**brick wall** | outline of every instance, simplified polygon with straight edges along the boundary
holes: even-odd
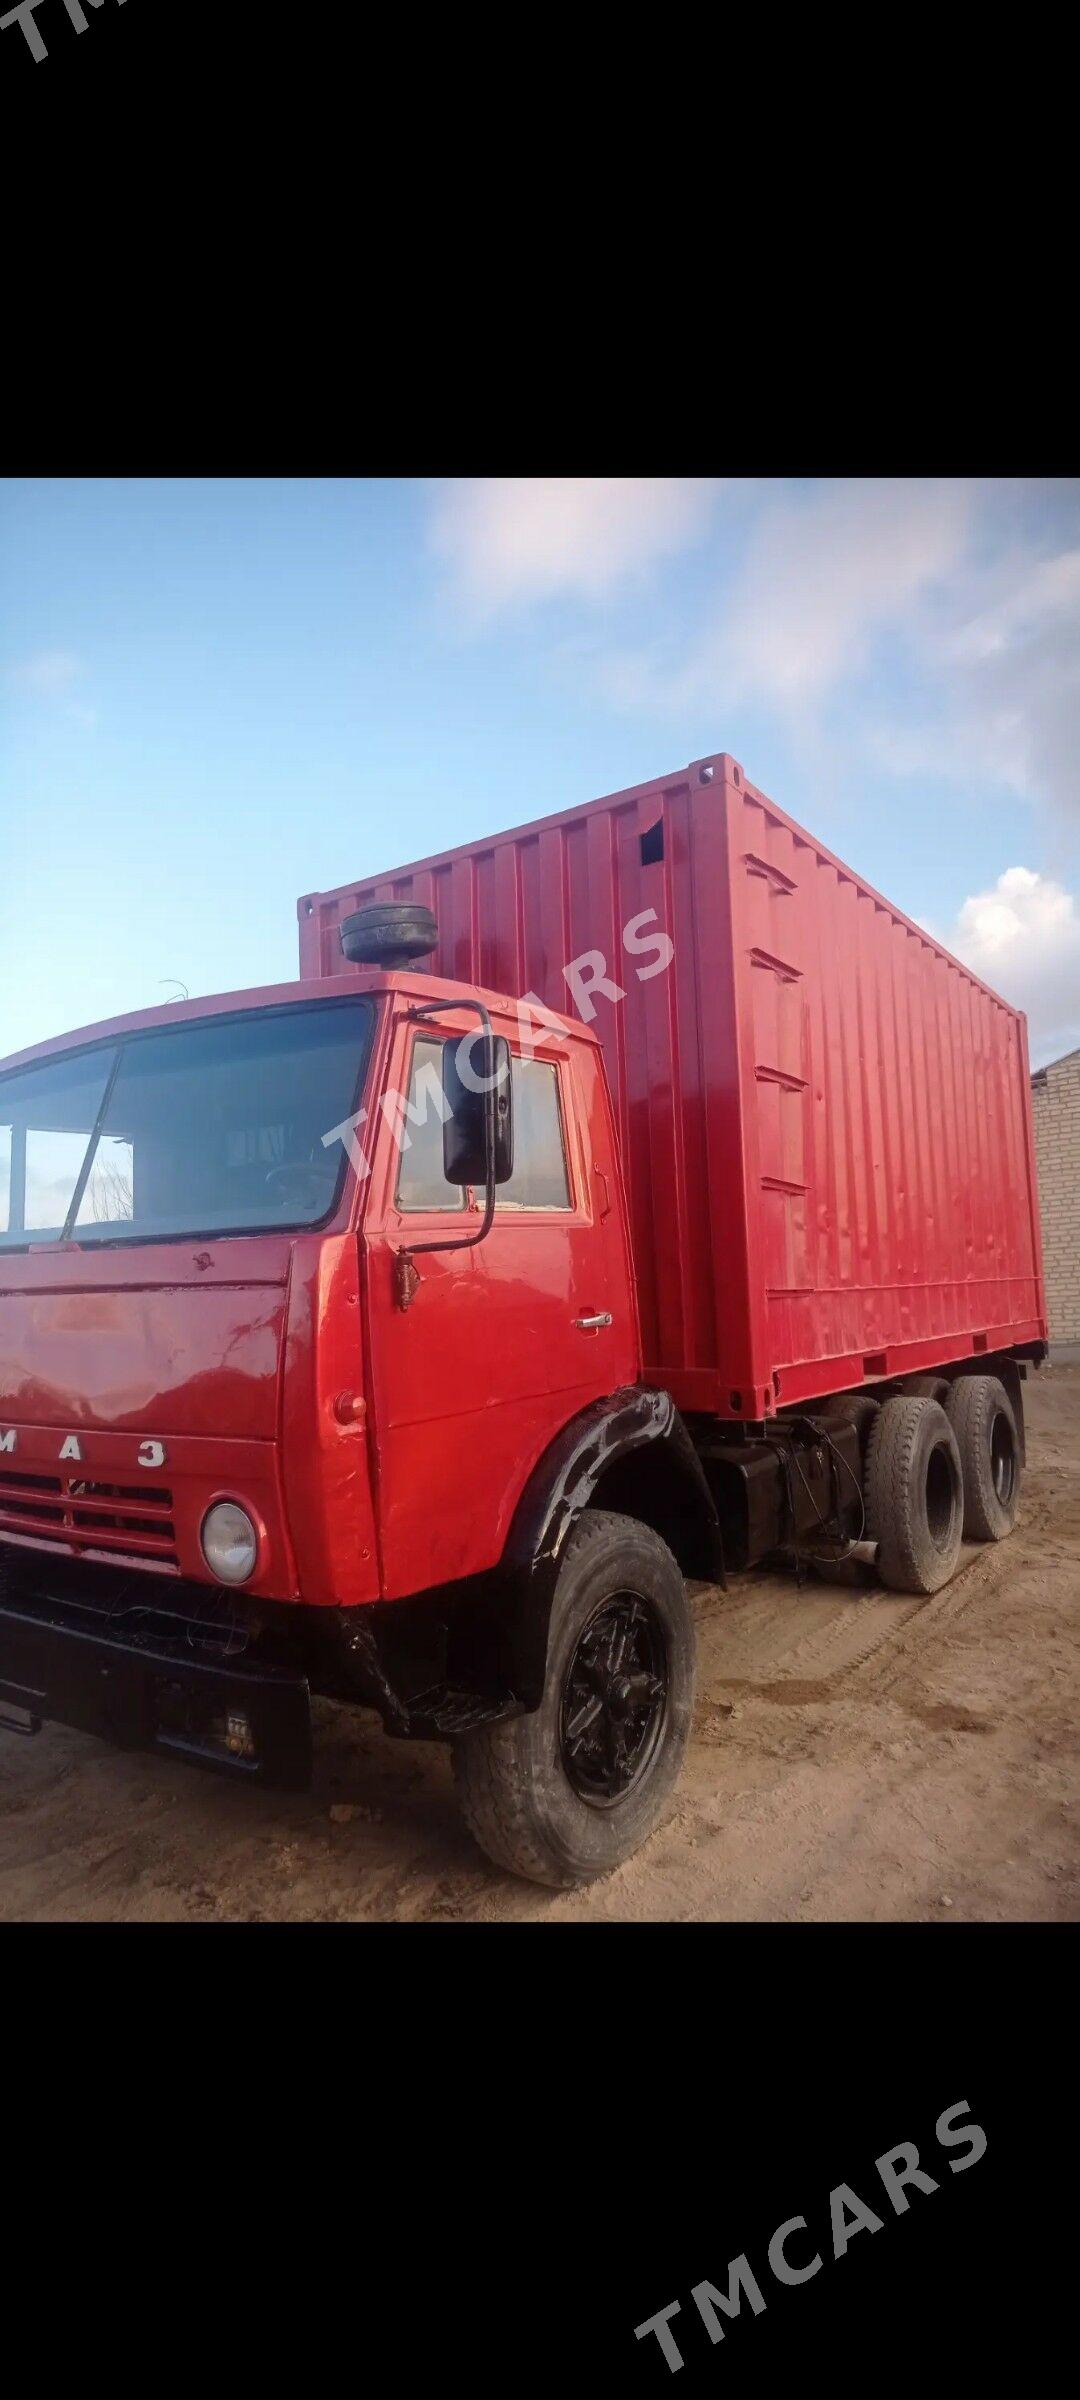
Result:
[[[1033,1105],[1050,1338],[1051,1344],[1080,1343],[1080,1051],[1075,1051],[1036,1074],[1032,1080]]]

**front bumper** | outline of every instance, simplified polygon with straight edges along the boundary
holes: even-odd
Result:
[[[0,1561],[0,1727],[6,1710],[22,1710],[30,1722],[8,1730],[37,1731],[42,1720],[61,1722],[127,1749],[156,1749],[246,1780],[289,1790],[306,1789],[311,1774],[312,1744],[308,1680],[290,1664],[262,1654],[241,1622],[183,1615],[184,1595],[177,1591],[174,1608],[149,1607],[130,1576],[119,1583],[83,1583],[42,1566],[28,1574]]]

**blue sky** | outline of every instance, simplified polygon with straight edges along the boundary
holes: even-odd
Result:
[[[673,769],[708,750],[733,750],[750,777],[1030,1013],[1036,1059],[1080,1042],[1080,483],[502,479],[478,481],[7,482],[0,499],[0,1055],[64,1029],[168,998],[172,977],[197,994],[286,979],[296,974],[295,898]]]

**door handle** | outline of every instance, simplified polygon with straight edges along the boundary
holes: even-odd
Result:
[[[574,1320],[574,1324],[577,1329],[589,1331],[599,1330],[610,1326],[613,1321],[611,1312],[604,1312],[580,1317]]]

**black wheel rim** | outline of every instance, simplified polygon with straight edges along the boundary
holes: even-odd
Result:
[[[1015,1453],[1011,1427],[1002,1412],[997,1411],[991,1430],[990,1454],[993,1485],[999,1503],[1005,1508],[1011,1503],[1015,1480]]]
[[[590,1805],[608,1808],[623,1801],[648,1773],[660,1745],[668,1698],[667,1648],[662,1623],[654,1604],[643,1596],[622,1591],[604,1600],[585,1625],[567,1670],[560,1712],[560,1743],[563,1766],[572,1788]]]

